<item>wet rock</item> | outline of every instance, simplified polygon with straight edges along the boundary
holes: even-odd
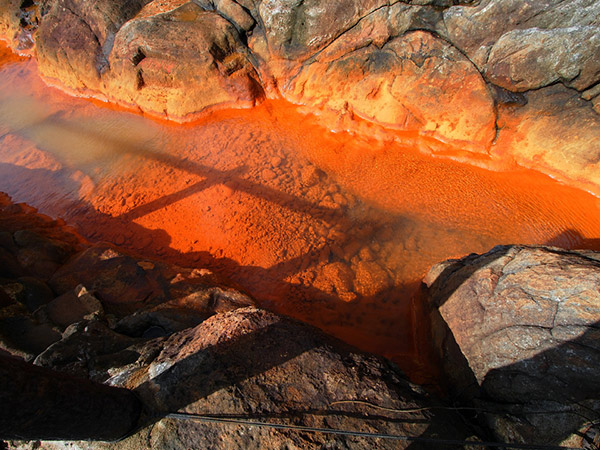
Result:
[[[217,13],[203,10],[192,1],[175,10],[149,17],[137,18],[129,22],[118,32],[110,58],[111,72],[111,95],[120,100],[140,106],[143,110],[166,115],[172,118],[182,118],[191,113],[196,113],[211,107],[236,107],[253,105],[263,94],[255,71],[248,58],[247,50],[233,25]],[[187,36],[183,41],[181,35]]]
[[[600,81],[600,60],[596,57],[600,49],[600,28],[596,26],[587,26],[544,30],[534,28],[523,30],[515,30],[505,33],[493,46],[484,69],[484,75],[489,81],[507,89],[520,92],[547,86],[559,81],[568,86],[582,91]]]
[[[373,46],[358,50],[332,62],[316,62],[304,65],[299,74],[283,87],[284,96],[293,102],[307,104],[357,116],[393,128],[418,131],[445,139],[472,143],[476,151],[487,151],[495,135],[495,116],[493,100],[487,87],[476,67],[451,45],[427,32],[415,31],[390,41],[380,48]]]
[[[434,267],[426,277],[428,299],[432,307],[432,326],[435,345],[454,394],[481,409],[484,422],[499,438],[532,444],[567,443],[578,447],[583,445],[580,430],[584,433],[590,422],[599,419],[600,399],[597,387],[600,380],[597,366],[600,356],[598,325],[600,321],[600,254],[595,252],[579,252],[540,247],[502,246],[482,255],[471,255],[460,260],[451,260]]]
[[[371,261],[360,261],[356,266],[356,277],[354,281],[354,284],[356,292],[364,296],[373,296],[389,288],[392,283],[387,273],[377,262]]]
[[[598,137],[600,132],[600,117],[589,102],[581,99],[576,91],[567,89],[558,85],[526,93],[527,105],[520,107],[499,108],[499,132],[497,141],[491,152],[512,156],[520,165],[541,171],[596,193],[600,192],[600,144]]]

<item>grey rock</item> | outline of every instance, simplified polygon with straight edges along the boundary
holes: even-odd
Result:
[[[521,92],[546,86],[559,81],[568,86],[580,90],[585,90],[600,80],[600,60],[597,56],[600,51],[600,27],[593,26],[558,28],[547,30],[533,28],[522,30],[514,30],[506,33],[493,45],[487,62],[484,67],[484,74],[489,81],[510,90]]]
[[[482,409],[484,421],[499,438],[534,444],[546,444],[577,440],[579,433],[600,417],[600,397],[597,387],[600,381],[597,365],[600,358],[600,262],[586,253],[542,247],[502,246],[482,255],[472,255],[457,261],[449,261],[432,269],[425,279],[432,311],[432,327],[435,345],[454,394]]]

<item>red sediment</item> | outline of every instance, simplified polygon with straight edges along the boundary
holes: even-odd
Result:
[[[600,248],[599,199],[529,170],[495,172],[422,153],[417,149],[428,142],[405,138],[404,143],[372,141],[343,133],[327,133],[313,117],[299,114],[295,107],[280,101],[268,101],[251,110],[218,111],[185,126],[147,120],[114,107],[104,108],[46,87],[35,74],[33,61],[0,69],[0,127],[5,134],[0,147],[0,190],[6,191],[17,201],[26,201],[48,214],[63,217],[89,239],[110,241],[140,255],[188,266],[207,268],[238,283],[267,308],[305,320],[361,348],[391,357],[418,379],[425,362],[418,341],[423,334],[423,320],[412,304],[424,273],[436,262],[508,243],[551,244],[571,248]],[[34,100],[9,102],[18,92]]]

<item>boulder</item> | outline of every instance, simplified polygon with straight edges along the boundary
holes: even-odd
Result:
[[[411,448],[417,444],[402,440],[373,439],[350,436],[271,429],[262,427],[214,423],[165,417],[170,412],[278,423],[364,432],[396,434],[426,439],[471,439],[473,435],[454,411],[442,408],[420,389],[408,382],[395,366],[385,360],[359,352],[309,326],[253,307],[213,316],[198,326],[174,334],[156,346],[156,341],[148,341],[148,347],[137,346],[140,361],[110,369],[113,375],[107,383],[133,389],[148,411],[143,428],[125,440],[114,444],[43,442],[44,448],[96,449],[197,448],[232,449],[296,448],[309,449],[338,448],[371,449],[374,445],[383,449]],[[14,443],[14,448],[28,448],[28,443]]]
[[[450,7],[443,12],[446,29],[446,37],[463,52],[483,71],[490,51],[493,46],[505,33],[515,30],[524,30],[534,28],[545,30],[583,26],[600,26],[600,5],[596,2],[588,0],[575,0],[567,2],[560,0],[483,0],[472,5],[462,5]]]
[[[251,63],[248,50],[243,43],[235,26],[216,12],[206,11],[193,2],[189,2],[174,10],[152,16],[135,18],[122,27],[115,37],[114,48],[110,56],[111,73],[109,79],[110,96],[120,101],[138,106],[144,111],[167,116],[172,119],[183,120],[188,115],[212,108],[252,106],[264,96],[258,76]]]
[[[582,99],[576,91],[565,88],[560,84],[542,89],[525,93],[527,104],[523,106],[510,105],[498,108],[498,123],[499,131],[497,140],[491,151],[492,154],[505,159],[511,158],[520,165],[546,173],[554,177],[594,193],[600,194],[600,116],[593,108],[591,103]]]
[[[585,434],[600,417],[600,372],[596,369],[600,358],[600,253],[588,251],[569,251],[548,247],[500,246],[483,255],[471,255],[460,260],[451,260],[433,267],[425,279],[427,300],[432,308],[431,314],[434,343],[453,394],[462,401],[476,408],[485,424],[501,439],[539,445],[560,443],[583,448]]]
[[[108,58],[113,46],[116,34],[120,27],[140,10],[147,0],[127,0],[123,1],[101,0],[90,2],[83,0],[47,0],[40,5],[40,25],[35,39],[40,73],[48,78],[59,80],[62,85],[75,90],[88,89],[96,91],[102,90],[102,75],[109,69]]]
[[[520,92],[547,86],[559,81],[568,86],[582,91],[596,84],[600,79],[600,59],[596,57],[600,50],[600,26],[585,26],[583,27],[559,28],[548,30],[533,28],[522,30],[514,30],[506,33],[495,43],[490,52],[488,60],[484,67],[484,75],[491,82],[509,90]]]
[[[374,45],[357,50],[333,61],[320,61],[318,57],[313,63],[304,65],[297,75],[281,87],[285,97],[295,103],[306,104],[356,116],[392,128],[415,131],[447,141],[459,142],[465,145],[472,144],[472,150],[486,152],[495,136],[495,111],[492,96],[476,67],[455,48],[428,32],[416,31],[390,41],[380,48]]]

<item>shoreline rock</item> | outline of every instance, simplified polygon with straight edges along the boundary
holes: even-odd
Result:
[[[434,266],[425,278],[426,294],[431,309],[432,337],[452,395],[458,402],[478,408],[480,421],[500,439],[539,445],[561,445],[584,447],[596,431],[600,415],[600,399],[597,388],[599,382],[597,366],[600,361],[599,331],[600,315],[600,253],[591,251],[570,251],[549,247],[499,246],[482,255],[473,254],[459,260],[450,260]]]
[[[316,0],[289,3],[282,0],[208,1],[158,0],[98,1],[92,7],[82,0],[46,0],[36,5],[5,0],[6,6],[0,15],[0,33],[16,50],[34,45],[41,73],[48,81],[72,92],[95,96],[156,116],[177,121],[195,120],[202,112],[231,107],[248,108],[267,98],[281,98],[320,112],[320,120],[329,128],[363,132],[358,118],[382,127],[393,140],[397,130],[434,138],[459,151],[466,162],[481,163],[482,155],[492,163],[499,159],[530,167],[540,150],[544,161],[537,169],[600,195],[600,142],[596,139],[569,146],[566,161],[587,159],[588,163],[565,170],[564,151],[554,146],[529,149],[514,134],[532,140],[556,134],[552,124],[540,122],[532,129],[505,127],[505,122],[537,120],[540,112],[521,107],[528,97],[537,98],[539,89],[549,89],[558,84],[572,89],[592,115],[600,114],[600,66],[596,56],[600,33],[600,6],[586,0],[565,3],[557,0],[420,1],[346,0],[332,4]],[[500,88],[525,96],[509,110],[503,108],[503,99],[491,95]],[[596,118],[570,118],[578,129],[588,128],[592,135],[600,134]]]

